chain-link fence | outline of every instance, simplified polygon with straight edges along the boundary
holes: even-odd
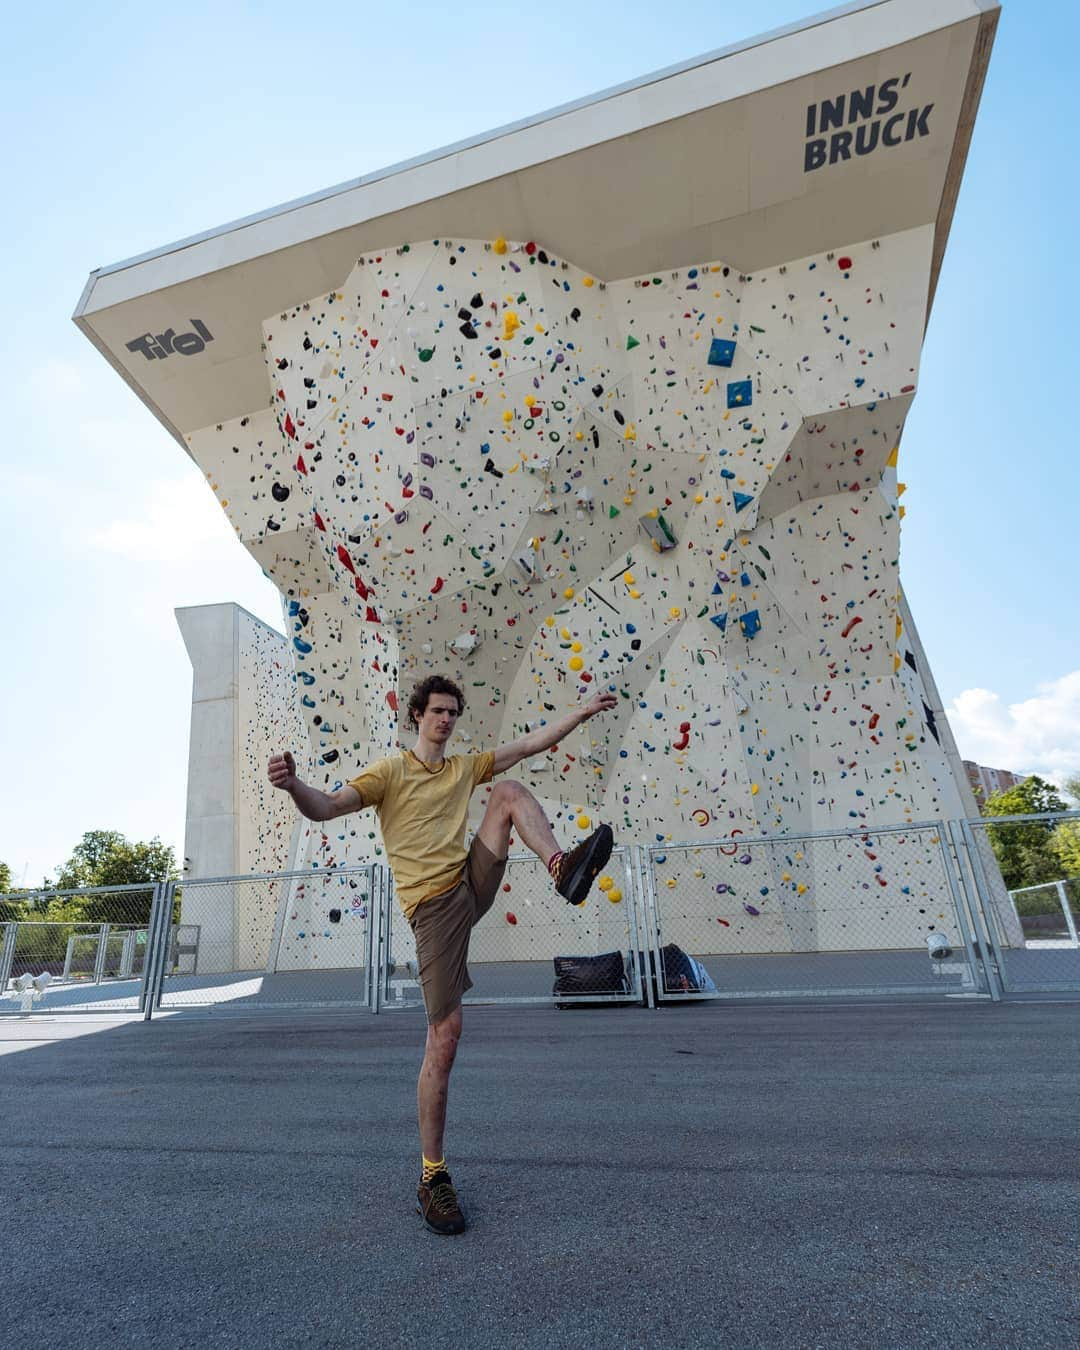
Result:
[[[583,906],[571,908],[555,891],[546,867],[532,854],[510,856],[497,900],[472,931],[467,965],[474,985],[465,996],[464,1004],[554,1003],[560,1007],[591,1003],[640,1001],[642,988],[636,954],[640,948],[635,882],[630,851],[618,848]],[[422,1003],[412,932],[396,904],[388,914],[387,962],[380,990],[381,1006],[388,1008],[414,1007]]]
[[[178,921],[173,927],[154,980],[155,1009],[208,1008],[235,1010],[305,1006],[371,1008],[374,1002],[373,939],[385,901],[386,869],[370,864],[357,868],[190,880],[175,889]]]
[[[78,890],[21,892],[0,897],[0,1012],[25,1012],[47,1004],[50,1011],[139,1011],[145,1009],[151,915],[164,887],[152,884]]]
[[[583,908],[569,908],[555,893],[545,868],[531,855],[511,857],[496,902],[471,933],[469,1003],[553,1003],[561,1008],[594,1002],[663,1002],[693,999],[898,995],[977,997],[1080,989],[1080,885],[1070,848],[1080,837],[1079,812],[1063,815],[923,823],[869,830],[720,840],[617,849]],[[0,1011],[11,1013],[204,1009],[415,1008],[422,1004],[412,934],[394,899],[388,868],[371,863],[354,868],[204,879],[165,884],[0,896]],[[1036,868],[1043,879],[1006,888]]]
[[[738,837],[708,844],[682,844],[648,848],[645,892],[654,942],[650,968],[658,1000],[832,995],[981,993],[986,990],[942,828],[932,823],[879,830],[751,839]]]
[[[958,830],[966,849],[971,887],[979,904],[986,933],[988,953],[1004,993],[1051,992],[1080,988],[1080,879],[1074,874],[1080,854],[1080,812],[1062,814],[989,818],[962,823]],[[1034,875],[1042,877],[1037,883],[1019,884]]]

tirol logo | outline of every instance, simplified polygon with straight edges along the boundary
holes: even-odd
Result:
[[[807,109],[804,158],[804,172],[873,153],[879,146],[893,147],[930,134],[928,120],[934,104],[894,111],[911,77],[909,72],[902,77],[895,77],[810,105]]]
[[[174,352],[189,357],[203,351],[208,343],[215,340],[206,326],[200,319],[190,319],[193,331],[178,334],[171,328],[160,334],[146,333],[126,344],[128,351],[141,352],[147,360],[164,359]]]

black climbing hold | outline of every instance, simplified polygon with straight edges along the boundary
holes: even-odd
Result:
[[[280,503],[284,502],[289,498],[291,490],[286,486],[276,481],[272,486],[271,493],[274,499]]]

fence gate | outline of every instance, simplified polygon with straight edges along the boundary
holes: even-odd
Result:
[[[643,892],[650,946],[650,973],[658,1002],[686,999],[894,995],[985,996],[992,993],[974,940],[973,927],[941,822],[875,830],[678,844],[645,849]],[[933,937],[939,955],[932,957],[927,939]]]
[[[259,1009],[347,1007],[368,1010],[374,1008],[376,958],[373,946],[387,878],[386,868],[368,863],[356,868],[203,879],[170,885],[156,931],[152,1010],[209,1009],[238,1012]]]
[[[1063,864],[1056,880],[1041,886],[1006,892],[991,840],[1007,857],[1009,852],[1037,845],[1065,822],[1080,824],[1080,812],[1067,815],[992,818],[952,823],[954,845],[963,865],[963,878],[984,940],[993,980],[999,981],[1002,994],[1041,992],[1069,992],[1080,990],[1080,944],[1076,935],[1080,922],[1080,878],[1068,876]]]
[[[464,996],[463,1004],[568,1004],[638,1002],[643,997],[637,954],[640,949],[639,910],[631,852],[617,847],[599,881],[582,907],[570,907],[555,891],[545,866],[532,854],[510,856],[497,899],[471,932],[468,965],[473,986]],[[380,1010],[414,1008],[423,1004],[417,976],[414,938],[396,902],[386,906],[383,929],[384,975],[378,986]]]
[[[24,1014],[37,1010],[59,1013],[145,1012],[148,1003],[151,947],[150,933],[165,885],[143,883],[125,886],[25,892],[0,896],[5,910],[23,915],[0,924],[0,1015]]]

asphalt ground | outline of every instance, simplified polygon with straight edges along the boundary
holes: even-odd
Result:
[[[1080,1002],[682,1006],[663,1008],[470,1008],[452,1084],[447,1154],[471,1227],[457,1239],[428,1234],[413,1209],[418,1166],[413,1094],[424,1029],[420,1014],[190,1015],[114,1023],[35,1018],[1,1022],[0,1095],[0,1314],[5,1342],[80,1347],[439,1347],[770,1347],[1063,1346],[1080,1343]]]

